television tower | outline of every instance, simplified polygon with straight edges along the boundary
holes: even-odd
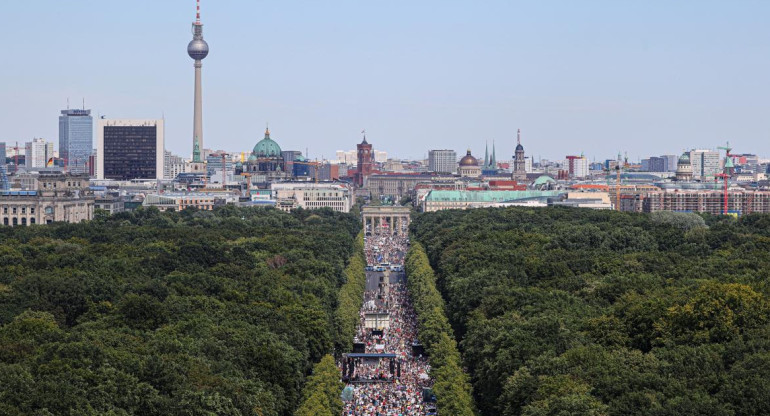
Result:
[[[193,151],[193,162],[203,163],[201,154],[203,147],[202,112],[202,87],[201,76],[202,60],[209,54],[209,47],[207,43],[203,38],[203,26],[200,19],[200,0],[196,0],[197,11],[196,16],[196,20],[192,25],[193,40],[188,45],[187,50],[188,54],[194,61],[195,75],[194,110]]]

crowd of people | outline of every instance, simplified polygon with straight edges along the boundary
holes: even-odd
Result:
[[[360,313],[360,322],[354,342],[359,346],[363,344],[365,354],[393,354],[394,358],[360,358],[350,359],[343,366],[348,396],[344,402],[343,415],[384,416],[431,415],[432,404],[424,402],[423,389],[433,386],[429,374],[430,367],[426,358],[414,352],[419,351],[417,336],[417,320],[407,290],[403,274],[386,272],[381,275],[370,275],[369,279],[377,279],[377,289],[365,291],[363,306]],[[396,265],[402,265],[408,242],[406,236],[382,235],[367,236],[366,245],[366,257],[370,264],[386,262]],[[377,328],[367,325],[367,316],[373,313],[387,314],[387,325]],[[368,288],[375,286],[369,283]]]
[[[376,265],[382,263],[388,263],[392,265],[403,265],[408,241],[408,236],[384,234],[383,235],[366,236],[366,259],[368,265]]]

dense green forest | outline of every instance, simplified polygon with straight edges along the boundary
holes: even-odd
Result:
[[[360,224],[355,214],[340,214],[325,210],[287,214],[273,209],[240,209],[229,206],[210,212],[188,210],[163,214],[153,209],[107,216],[100,213],[93,222],[16,228],[0,227],[0,415],[290,415],[299,404],[302,386],[310,369],[336,346],[349,343],[336,328],[339,289],[346,281],[344,271],[356,248]]]
[[[679,213],[633,214],[575,209],[504,208],[420,214],[412,224],[413,236],[426,248],[456,336],[459,341],[464,365],[470,373],[477,405],[485,416],[500,415],[768,415],[770,406],[770,215],[748,215],[739,219]]]

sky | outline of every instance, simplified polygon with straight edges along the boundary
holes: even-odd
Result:
[[[736,153],[753,153],[770,158],[770,1],[728,0],[635,1],[395,0],[385,1],[201,0],[204,35],[212,51],[203,62],[204,146],[208,148],[248,152],[263,136],[266,123],[283,150],[307,150],[311,158],[333,158],[336,150],[353,150],[365,128],[368,141],[394,158],[423,158],[430,149],[454,149],[460,154],[470,147],[476,156],[483,155],[485,143],[496,144],[498,161],[512,156],[518,128],[528,156],[556,160],[578,153],[599,161],[626,151],[630,160],[696,148],[716,148],[729,139]],[[193,61],[185,54],[195,10],[195,0],[29,0],[4,3],[0,36],[6,40],[0,74],[0,141],[21,143],[40,136],[58,144],[58,114],[69,103],[74,108],[85,106],[108,118],[166,118],[166,149],[188,158],[192,153]]]

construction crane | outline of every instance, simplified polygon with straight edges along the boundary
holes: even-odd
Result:
[[[621,210],[620,206],[621,198],[621,171],[620,162],[616,167],[617,180],[616,185],[616,210],[619,211]]]
[[[242,176],[246,178],[246,190],[248,195],[250,196],[251,179],[252,175],[251,173],[247,172],[242,172],[241,175]]]
[[[223,189],[226,189],[227,183],[227,166],[226,162],[229,155],[229,154],[223,152],[221,155],[222,161],[222,172],[223,176],[222,181],[222,185]]]
[[[20,151],[19,149],[18,142],[18,140],[15,144],[15,145],[16,146],[11,148],[15,150],[14,161],[14,174],[18,173],[18,166],[19,164],[18,159]]]

